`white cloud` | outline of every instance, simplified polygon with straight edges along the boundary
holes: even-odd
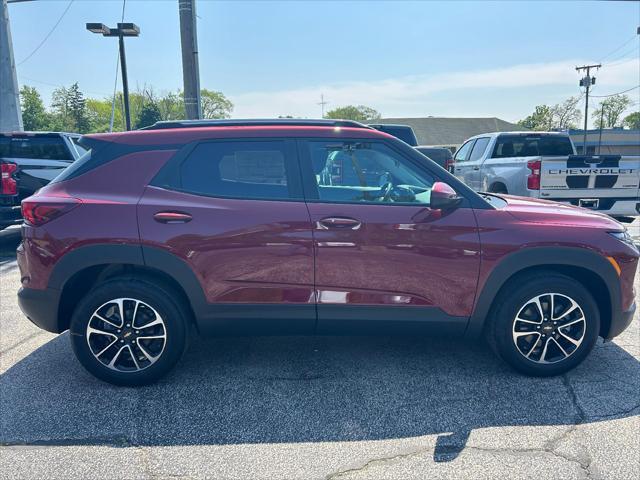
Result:
[[[235,105],[234,116],[239,118],[272,117],[279,115],[291,115],[303,117],[319,117],[321,108],[317,105],[321,92],[330,103],[329,108],[349,104],[364,104],[374,107],[388,117],[433,116],[497,116],[512,120],[528,114],[538,103],[554,103],[579,92],[578,83],[580,75],[574,68],[586,62],[575,60],[568,60],[561,62],[518,65],[494,69],[410,76],[370,81],[359,81],[307,86],[290,90],[249,92],[230,96]],[[635,58],[609,67],[605,66],[597,72],[597,87],[594,93],[605,94],[633,86],[638,84],[640,61]]]

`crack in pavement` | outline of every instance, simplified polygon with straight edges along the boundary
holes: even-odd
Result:
[[[42,336],[47,334],[43,331],[39,331],[31,334],[14,344],[2,350],[0,350],[0,358],[2,357],[12,350],[37,337]]]
[[[575,423],[556,437],[550,440],[541,448],[525,448],[521,449],[493,448],[465,445],[461,448],[453,447],[456,454],[466,451],[478,451],[499,454],[523,455],[530,454],[548,454],[577,465],[585,473],[585,478],[592,479],[602,478],[594,467],[591,456],[584,446],[580,444],[582,455],[569,455],[558,451],[559,446],[572,435],[587,420],[588,416],[581,405],[567,373],[562,378],[562,382],[566,389],[576,412]],[[430,453],[430,449],[421,449],[416,451],[377,458],[369,460],[360,467],[335,472],[326,476],[324,480],[335,480],[353,474],[365,472],[373,466],[395,461],[414,457]],[[629,412],[621,412],[616,415],[623,415]],[[640,406],[635,406],[632,411]]]
[[[498,448],[491,448],[475,446],[466,446],[463,451],[475,451],[496,454],[525,455],[532,454],[548,454],[564,460],[570,463],[575,464],[585,473],[585,478],[592,479],[597,479],[601,478],[599,473],[590,471],[591,461],[590,456],[586,461],[566,455],[556,451],[543,448],[530,448],[520,449]],[[345,470],[332,473],[326,476],[324,480],[336,480],[349,475],[363,473],[372,467],[402,459],[410,458],[423,455],[430,453],[429,449],[421,449],[412,452],[385,457],[376,458],[368,461],[360,467]]]

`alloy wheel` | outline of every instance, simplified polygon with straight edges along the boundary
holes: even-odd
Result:
[[[118,298],[106,302],[94,311],[88,323],[86,331],[86,339],[92,354],[101,363],[108,368],[121,372],[136,372],[147,368],[155,363],[161,356],[166,346],[167,332],[164,320],[156,310],[145,302],[131,298]]]
[[[579,304],[569,296],[557,293],[545,293],[530,299],[519,310],[513,322],[512,338],[517,349],[526,359],[535,363],[544,364],[556,363],[564,360],[576,352],[582,343],[586,332],[586,321],[584,313]]]

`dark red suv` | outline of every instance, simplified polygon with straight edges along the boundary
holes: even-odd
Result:
[[[22,203],[25,222],[18,260],[21,272],[20,307],[33,323],[51,332],[70,330],[73,348],[80,362],[97,377],[116,384],[135,385],[155,381],[180,359],[190,328],[206,334],[290,334],[437,333],[472,336],[484,333],[497,354],[518,370],[531,375],[557,375],[579,364],[591,350],[598,336],[610,339],[628,327],[635,309],[633,284],[639,253],[621,224],[603,215],[557,203],[499,195],[479,195],[395,137],[351,121],[273,121],[164,122],[144,131],[84,136],[80,144],[90,151],[39,192]]]

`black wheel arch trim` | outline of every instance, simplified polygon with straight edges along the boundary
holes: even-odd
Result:
[[[561,266],[586,269],[596,274],[607,287],[611,307],[609,332],[616,330],[616,326],[622,321],[621,294],[620,281],[616,271],[607,259],[602,255],[592,250],[576,247],[531,247],[509,254],[495,266],[478,295],[474,310],[469,320],[465,335],[471,337],[479,336],[483,330],[488,314],[499,291],[513,275],[532,267]],[[608,332],[604,338],[610,338]]]
[[[94,244],[77,248],[63,256],[56,264],[49,279],[48,289],[62,293],[67,282],[77,273],[90,267],[106,264],[124,264],[150,268],[173,278],[182,288],[190,303],[196,318],[203,318],[207,310],[207,304],[204,292],[196,276],[187,263],[174,254],[160,248],[137,244]]]
[[[144,262],[141,245],[121,244],[94,244],[80,247],[69,252],[62,257],[56,263],[50,276],[48,282],[48,288],[54,289],[62,291],[66,283],[74,275],[82,270],[94,266],[105,264],[129,264],[143,266]]]

